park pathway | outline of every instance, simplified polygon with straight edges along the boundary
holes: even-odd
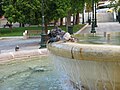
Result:
[[[96,33],[105,32],[120,32],[120,24],[117,22],[103,22],[105,23],[100,23],[96,24],[99,26],[95,28],[96,32]],[[90,33],[91,29],[91,25],[88,25],[85,27],[86,28],[78,32],[81,33]]]
[[[13,52],[15,51],[15,47],[18,45],[21,51],[22,50],[26,50],[39,49],[40,45],[39,46],[40,38],[35,38],[27,39],[23,39],[23,37],[3,37],[0,41],[0,53]]]

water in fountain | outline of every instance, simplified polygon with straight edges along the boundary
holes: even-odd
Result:
[[[112,45],[120,45],[120,32],[105,32],[101,33],[92,34],[88,33],[90,34],[86,33],[82,34],[77,34],[76,37],[80,40],[77,42],[81,43],[90,44],[100,44],[109,45],[107,44]]]
[[[69,83],[67,77],[66,77],[60,73],[55,70],[54,66],[49,57],[50,56],[41,56],[39,57],[38,57],[20,60],[15,60],[7,63],[1,64],[0,65],[0,90],[72,90],[72,88],[70,88]]]

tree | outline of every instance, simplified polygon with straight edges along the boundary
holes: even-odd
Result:
[[[42,0],[1,0],[4,2],[3,9],[5,12],[4,14],[6,18],[7,18],[10,23],[15,22],[13,23],[18,22],[24,24],[37,24],[37,25],[42,23]],[[44,10],[45,24],[47,28],[47,24],[53,20],[56,21],[60,18],[62,18],[67,16],[70,18],[67,20],[71,25],[71,19],[70,21],[72,13],[73,15],[77,15],[76,21],[77,19],[77,25],[79,22],[79,12],[80,14],[83,10],[83,4],[85,4],[81,1],[83,0],[44,0]],[[87,2],[90,0],[85,0],[85,2]]]
[[[76,22],[75,20],[76,24],[79,24],[79,12],[80,14],[83,10],[83,6],[84,4],[82,0],[69,0],[70,2],[69,1],[70,5],[68,15],[69,18],[67,19],[72,19],[70,18],[72,13],[75,18],[76,15]],[[71,25],[71,20],[68,20],[68,25]]]
[[[3,0],[4,2],[3,10],[5,11],[5,14],[4,14],[6,18],[7,18],[9,22],[17,22],[25,24],[25,23],[32,24],[41,24],[42,20],[41,22],[42,14],[41,15],[42,11],[42,4],[41,0],[33,0],[35,1],[31,0]],[[60,18],[64,17],[66,15],[67,9],[67,4],[68,4],[66,0],[44,0],[44,8],[45,20],[45,24],[47,24],[51,21],[54,20],[58,20]]]
[[[17,22],[25,24],[26,23],[30,24],[34,23],[38,24],[39,23],[40,15],[37,15],[41,12],[39,12],[40,8],[41,10],[40,3],[38,0],[34,0],[34,2],[31,0],[27,1],[29,0],[3,0],[4,3],[3,8],[3,9],[5,12],[4,14],[6,18],[7,18],[9,22],[15,22],[13,23]]]
[[[44,0],[44,10],[45,24],[45,30],[47,30],[47,24],[52,21],[56,21],[60,18],[62,18],[66,16],[68,14],[66,12],[68,11],[67,6],[68,8],[68,4],[67,0]]]

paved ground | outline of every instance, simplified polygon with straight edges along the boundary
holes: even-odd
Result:
[[[40,38],[25,39],[22,38],[24,37],[5,37],[7,38],[2,37],[2,39],[0,41],[0,53],[10,52],[14,52],[15,51],[15,47],[18,45],[21,51],[22,50],[26,50],[39,49],[40,45],[39,46]]]
[[[120,24],[117,22],[107,22],[103,23],[100,23],[96,24],[99,26],[95,28],[96,32],[96,33],[103,32],[120,32]],[[91,29],[91,25],[88,25],[85,29],[79,32],[80,33],[90,33]]]
[[[20,48],[20,50],[26,50],[39,49],[40,45],[39,46],[40,40],[40,38],[25,39],[22,38],[24,37],[9,37],[5,38],[3,36],[1,40],[0,38],[0,53],[13,52],[15,51],[15,47],[18,45]],[[95,29],[97,33],[102,32],[120,32],[120,24],[117,22],[107,22],[105,23],[98,23],[98,27]],[[90,33],[91,29],[91,25],[89,25],[84,29],[79,32],[80,33]]]

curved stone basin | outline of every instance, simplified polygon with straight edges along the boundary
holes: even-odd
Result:
[[[88,60],[103,61],[120,61],[120,46],[106,45],[101,45],[85,44],[81,44],[68,42],[66,43],[62,43],[56,42],[58,43],[53,43],[49,45],[48,44],[48,49],[54,54],[60,56],[72,59],[83,60]]]
[[[120,90],[120,46],[114,45],[102,44],[86,44],[66,42],[55,42],[57,43],[52,43],[48,45],[48,48],[51,53],[55,58],[54,59],[56,66],[59,70],[63,72],[70,77],[71,81],[73,81],[77,86],[77,87],[81,89],[81,87],[85,89],[86,90]]]

